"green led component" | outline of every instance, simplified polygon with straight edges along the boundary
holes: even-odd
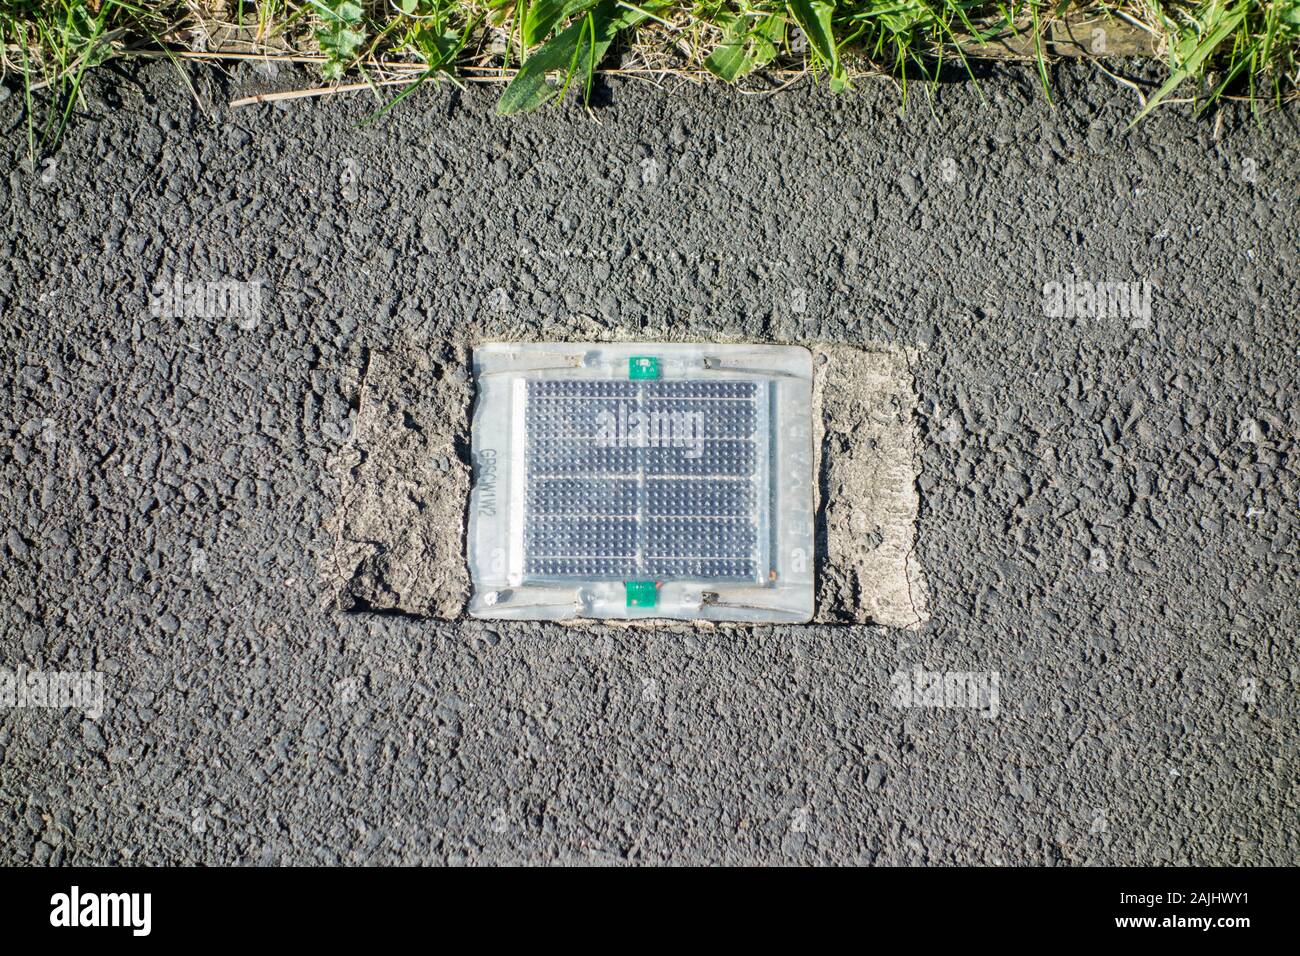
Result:
[[[636,380],[658,379],[660,375],[659,359],[655,356],[631,356],[629,360],[629,379]]]
[[[625,582],[626,596],[626,607],[631,608],[642,608],[647,607],[652,608],[657,605],[657,584],[653,581],[633,581]]]

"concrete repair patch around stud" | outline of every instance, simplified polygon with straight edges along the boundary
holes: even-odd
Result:
[[[322,564],[322,577],[336,607],[455,620],[462,614],[469,588],[464,555],[465,506],[469,491],[468,421],[471,393],[466,349],[453,349],[437,357],[421,347],[368,352],[357,391],[357,407],[350,439],[330,464],[342,483],[342,500],[330,523],[334,546]]]
[[[825,344],[814,348],[814,414],[818,463],[818,492],[816,510],[818,566],[817,621],[825,623],[872,623],[891,627],[920,628],[929,618],[925,577],[914,555],[919,498],[917,487],[919,472],[915,425],[915,399],[911,368],[920,351],[901,347],[860,348]]]
[[[330,523],[336,545],[323,563],[322,574],[332,601],[342,609],[393,612],[451,620],[464,615],[470,592],[466,522],[470,492],[469,437],[473,391],[470,348],[461,346],[438,360],[419,348],[370,354],[358,386],[358,409],[351,440],[334,463],[343,485],[342,503]],[[911,370],[919,350],[890,346],[814,345],[812,397],[814,501],[813,556],[816,622],[918,628],[929,619],[926,577],[914,552],[918,506],[915,407]],[[634,626],[663,623],[659,617],[634,617],[624,623]],[[572,365],[581,362],[582,349],[573,350]]]

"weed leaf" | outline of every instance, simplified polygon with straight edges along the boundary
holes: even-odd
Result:
[[[550,34],[558,24],[596,5],[597,0],[539,0],[527,8],[522,24],[522,35],[525,46],[531,48]]]
[[[722,42],[705,58],[704,65],[711,72],[727,82],[733,82],[740,77],[771,62],[776,56],[785,32],[785,20],[779,15],[770,15],[750,31],[747,18],[740,16],[734,17],[726,23]]]
[[[341,78],[350,63],[357,55],[366,39],[363,20],[364,12],[360,4],[352,0],[311,0],[322,21],[316,30],[316,37],[326,61],[321,67],[325,79],[334,80]]]
[[[583,15],[533,53],[526,61],[503,93],[497,108],[499,115],[510,115],[536,109],[566,90],[579,68],[586,74],[588,89],[595,67],[603,58],[617,33],[644,20],[648,14],[642,9],[628,9],[615,0],[600,0]],[[563,82],[556,82],[551,77],[552,73],[561,76]]]
[[[792,16],[807,37],[814,56],[830,73],[832,90],[838,91],[848,87],[847,75],[840,61],[832,27],[832,21],[835,5],[824,0],[788,0],[788,6]]]

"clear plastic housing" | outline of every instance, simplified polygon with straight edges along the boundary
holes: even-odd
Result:
[[[662,618],[797,622],[810,620],[813,608],[813,516],[810,352],[800,347],[746,345],[493,343],[474,349],[477,394],[473,422],[474,482],[470,502],[469,559],[473,588],[470,609],[474,616],[521,619]]]

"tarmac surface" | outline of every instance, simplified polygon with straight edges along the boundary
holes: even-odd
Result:
[[[103,708],[0,706],[0,864],[460,863],[1297,864],[1297,799],[1300,284],[1296,106],[1256,119],[1238,105],[1198,117],[1176,106],[1127,131],[1135,94],[1089,66],[1056,67],[1050,106],[1032,69],[991,70],[978,84],[910,85],[907,112],[883,80],[838,97],[806,84],[764,97],[713,87],[605,84],[590,114],[575,106],[508,121],[493,115],[495,89],[427,86],[372,123],[376,101],[360,95],[229,110],[228,100],[255,90],[315,85],[312,77],[246,65],[227,73],[162,65],[97,70],[59,151],[30,162],[18,94],[0,105],[0,640],[4,672],[100,674]],[[454,375],[460,344],[500,336],[594,340],[629,328],[641,336],[925,346],[914,367],[921,463],[916,557],[928,580],[931,620],[918,632],[858,625],[641,631],[339,613],[318,575],[368,350],[418,344]],[[221,314],[158,304],[175,281],[261,283]],[[927,693],[934,673],[997,691],[978,705]]]

